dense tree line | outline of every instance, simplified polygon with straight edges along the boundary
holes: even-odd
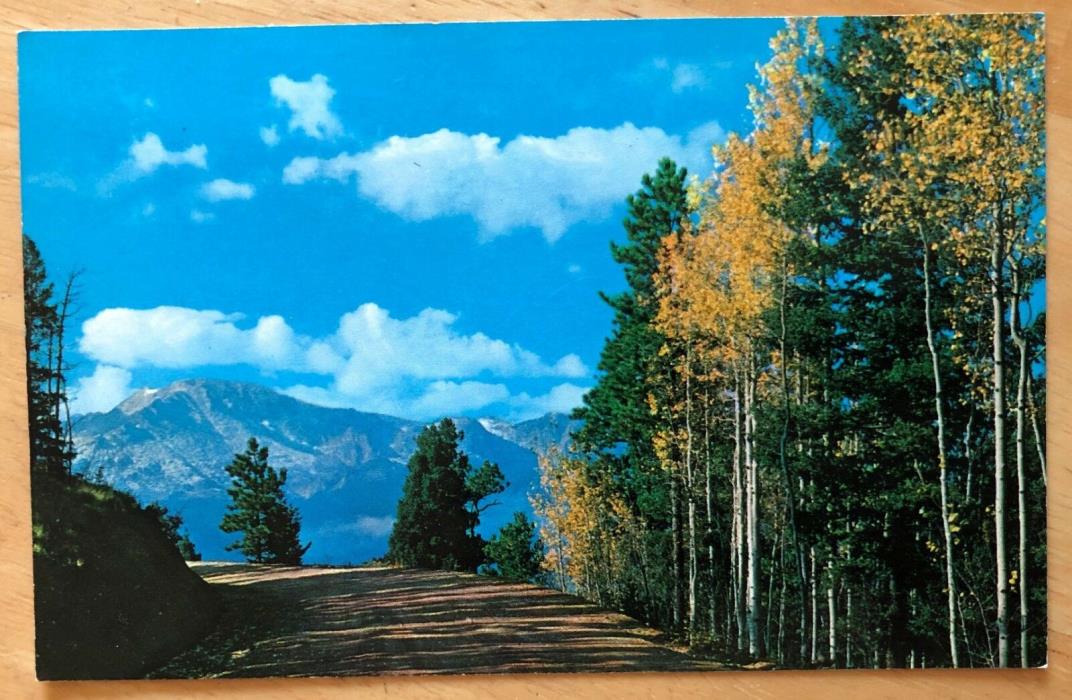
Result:
[[[577,415],[585,424],[573,437],[577,454],[543,456],[541,492],[535,501],[547,550],[543,565],[561,586],[633,614],[698,645],[741,659],[769,658],[790,666],[1029,666],[1046,660],[1045,415],[1045,314],[1038,308],[1044,272],[1044,114],[1042,19],[1031,15],[847,18],[829,52],[814,21],[791,21],[771,42],[772,53],[750,94],[753,129],[715,148],[715,174],[689,185],[684,170],[665,160],[628,201],[627,241],[610,252],[624,267],[628,291],[605,298],[615,314],[601,360],[599,380]]]

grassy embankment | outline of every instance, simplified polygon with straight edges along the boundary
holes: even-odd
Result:
[[[218,595],[198,576],[190,570],[164,534],[156,518],[142,509],[131,495],[84,481],[34,473],[32,493],[37,674],[43,680],[140,677],[200,639],[212,626],[219,609]]]

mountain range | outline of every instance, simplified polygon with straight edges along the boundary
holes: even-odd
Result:
[[[218,380],[195,379],[176,382],[160,389],[140,389],[107,413],[90,413],[78,418],[74,428],[76,456],[75,471],[128,491],[144,503],[158,501],[182,516],[191,537],[206,559],[239,559],[224,547],[236,538],[218,530],[228,499],[226,466],[252,436],[269,448],[271,465],[288,469],[287,496],[302,514],[302,540],[313,543],[304,559],[311,563],[356,563],[384,554],[407,469],[406,464],[424,423],[391,416],[309,404],[260,385]],[[561,414],[551,414],[514,424],[491,418],[454,418],[464,435],[461,446],[476,466],[487,459],[500,465],[510,486],[496,498],[500,503],[484,512],[478,532],[489,537],[520,510],[531,516],[528,494],[538,483],[537,454],[552,446],[564,447],[578,423]]]

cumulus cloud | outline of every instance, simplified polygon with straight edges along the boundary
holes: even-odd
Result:
[[[307,402],[423,418],[465,412],[499,402],[527,412],[569,401],[569,390],[557,387],[547,397],[512,396],[505,383],[484,381],[484,377],[571,378],[587,377],[589,370],[576,354],[567,354],[551,363],[519,345],[480,333],[463,333],[456,328],[457,317],[447,311],[429,308],[409,318],[396,318],[377,304],[367,303],[342,316],[334,333],[319,338],[299,334],[279,315],[264,316],[251,324],[240,314],[166,306],[149,309],[107,308],[84,322],[78,348],[84,355],[103,365],[127,371],[141,367],[182,369],[210,365],[250,365],[266,372],[287,371],[324,376],[328,386],[293,385],[284,391]]]
[[[591,387],[584,387],[571,383],[563,383],[555,386],[543,395],[531,396],[526,393],[522,393],[512,398],[510,403],[515,419],[522,420],[540,416],[550,412],[563,413],[568,413],[583,404],[583,397]]]
[[[207,168],[207,147],[202,144],[193,145],[182,151],[171,151],[166,148],[157,134],[149,132],[140,140],[136,142],[129,148],[130,162],[138,173],[145,174],[152,173],[162,165],[176,166],[187,165],[202,169]]]
[[[262,317],[251,329],[241,329],[235,324],[243,318],[241,314],[228,314],[213,310],[200,310],[171,306],[163,306],[149,309],[109,308],[98,313],[83,323],[78,347],[82,353],[98,362],[124,368],[147,366],[170,368],[187,368],[204,365],[252,364],[269,369],[282,369],[294,360],[287,353],[293,350],[294,334],[279,315]]]
[[[135,141],[128,149],[128,157],[98,183],[98,193],[106,197],[118,186],[152,174],[162,166],[176,167],[185,165],[201,169],[207,169],[207,147],[203,144],[196,144],[179,151],[172,151],[165,147],[160,137],[152,132],[148,132],[140,139]]]
[[[255,195],[255,188],[250,184],[237,182],[223,178],[218,178],[203,185],[201,189],[201,197],[213,202],[238,199],[243,200],[250,200]]]
[[[421,221],[444,216],[467,215],[476,220],[486,240],[520,227],[538,227],[549,241],[557,240],[574,223],[604,219],[628,193],[635,190],[642,174],[651,170],[661,157],[668,156],[692,171],[705,174],[711,167],[710,146],[724,138],[724,132],[716,122],[705,123],[684,136],[669,134],[656,127],[638,127],[628,122],[612,129],[577,127],[558,137],[519,136],[505,143],[499,138],[484,134],[466,134],[445,129],[414,137],[393,136],[360,153],[342,153],[332,158],[297,157],[283,169],[283,182],[296,185],[315,179],[347,180],[356,175],[358,193],[408,220]]]
[[[329,86],[327,77],[321,74],[315,74],[309,81],[295,81],[285,75],[281,74],[272,78],[269,83],[271,93],[278,104],[285,104],[291,111],[291,117],[288,123],[288,130],[293,131],[300,129],[307,135],[316,139],[330,138],[341,133],[342,127],[338,117],[330,110],[330,103],[336,91]]]
[[[79,379],[71,390],[71,409],[73,414],[80,414],[109,411],[130,395],[132,375],[130,371],[121,367],[97,364],[92,375]]]
[[[212,213],[201,211],[203,210],[195,209],[190,211],[190,217],[193,222],[200,224],[214,219],[215,217]]]
[[[270,147],[273,147],[279,143],[280,139],[276,125],[273,125],[269,127],[262,127],[259,131],[260,138],[264,144]]]
[[[423,417],[436,417],[460,413],[485,407],[491,404],[505,401],[510,398],[510,392],[504,384],[493,384],[474,381],[456,382],[441,380],[431,383],[417,399],[409,403],[407,415]]]
[[[322,172],[326,174],[326,169],[322,167],[322,160],[316,157],[296,157],[284,168],[282,178],[284,183],[291,184],[302,184],[311,179],[321,176]]]

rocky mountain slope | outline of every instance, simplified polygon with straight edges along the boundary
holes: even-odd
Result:
[[[131,492],[143,502],[158,500],[184,517],[192,538],[207,559],[238,559],[224,548],[233,538],[217,529],[226,504],[228,479],[224,468],[252,435],[269,447],[272,466],[288,468],[288,495],[303,515],[303,540],[313,542],[305,560],[320,563],[359,562],[384,553],[415,437],[424,424],[400,418],[308,404],[259,385],[215,380],[183,380],[157,390],[139,390],[109,413],[84,415],[76,422],[76,470]],[[486,511],[479,531],[490,536],[518,510],[532,513],[526,495],[538,481],[536,451],[568,442],[568,431],[575,425],[561,414],[549,415],[516,425],[488,419],[456,419],[465,436],[462,446],[476,465],[486,459],[498,463],[510,484],[497,506]]]

